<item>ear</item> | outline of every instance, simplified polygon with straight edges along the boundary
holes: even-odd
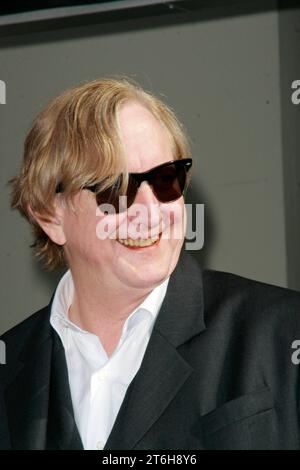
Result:
[[[59,245],[63,245],[66,243],[66,239],[63,228],[63,222],[64,208],[56,200],[53,205],[53,215],[42,215],[37,212],[32,210],[30,206],[27,207],[30,214],[33,219],[34,219],[53,242]]]

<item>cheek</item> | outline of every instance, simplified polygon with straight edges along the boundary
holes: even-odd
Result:
[[[184,238],[185,234],[186,226],[186,212],[185,205],[182,197],[181,199],[172,203],[166,204],[161,206],[161,210],[163,218],[164,227],[166,231],[170,232],[170,238],[174,239],[180,239]]]
[[[100,243],[96,235],[96,226],[97,220],[95,215],[84,213],[74,215],[73,217],[71,214],[65,221],[64,228],[66,239],[66,249],[71,253],[84,254],[91,253],[96,248],[97,242]]]
[[[126,212],[118,214],[105,214],[97,207],[96,213],[95,232],[97,239],[103,241],[109,239],[116,239],[119,229],[126,221],[127,215],[126,217]]]

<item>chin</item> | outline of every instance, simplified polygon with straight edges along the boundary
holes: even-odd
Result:
[[[134,284],[138,288],[145,289],[149,288],[153,289],[164,281],[170,275],[173,270],[174,269],[170,270],[170,266],[164,267],[159,266],[156,270],[155,267],[149,267],[145,266],[144,273],[142,268],[140,275],[136,276],[135,279],[132,279],[132,285]]]

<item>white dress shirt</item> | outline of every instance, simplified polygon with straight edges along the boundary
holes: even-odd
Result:
[[[74,412],[75,420],[85,449],[103,449],[110,433],[124,398],[127,389],[139,369],[158,313],[166,293],[169,278],[153,290],[146,298],[129,316],[124,323],[121,336],[118,344],[112,355],[108,357],[98,336],[82,329],[70,321],[68,317],[68,311],[73,299],[74,287],[71,271],[68,270],[61,279],[56,290],[51,309],[50,323],[60,337],[65,350],[70,388]]]

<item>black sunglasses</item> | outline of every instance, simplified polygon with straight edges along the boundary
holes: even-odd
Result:
[[[192,158],[186,158],[163,163],[145,172],[139,173],[129,173],[128,178],[128,184],[126,194],[127,200],[125,205],[120,203],[119,197],[120,195],[119,189],[121,185],[121,180],[122,176],[120,176],[114,185],[103,191],[99,191],[99,184],[89,186],[85,186],[81,189],[86,189],[95,193],[98,206],[102,204],[111,204],[117,213],[122,212],[132,205],[136,197],[138,189],[143,181],[147,181],[151,187],[158,201],[165,203],[174,201],[178,199],[183,195],[187,185],[187,175],[192,166]],[[56,189],[56,193],[63,192],[63,187],[60,183]]]

